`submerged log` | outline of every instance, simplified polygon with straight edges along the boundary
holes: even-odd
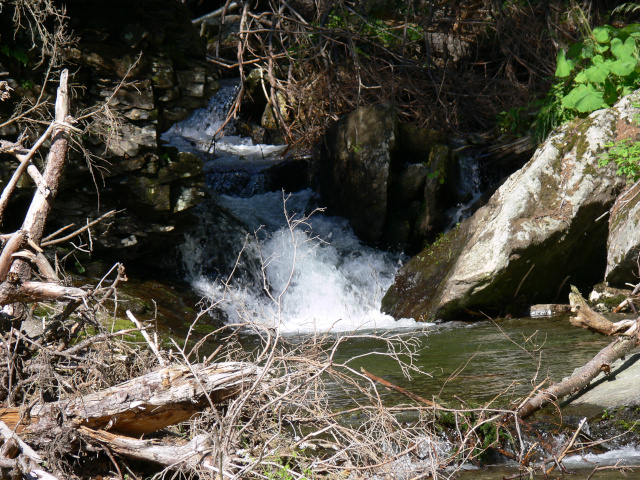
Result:
[[[262,376],[262,368],[248,363],[229,362],[210,365],[175,366],[161,369],[101,391],[76,398],[32,406],[26,413],[19,408],[0,408],[0,419],[19,433],[36,434],[58,427],[62,417],[64,427],[76,428],[82,426],[97,429],[111,430],[132,435],[137,435],[153,432],[170,425],[185,421],[211,404],[217,404],[234,397]]]

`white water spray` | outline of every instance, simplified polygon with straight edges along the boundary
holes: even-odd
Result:
[[[247,254],[255,255],[260,251],[264,268],[261,272],[254,272],[253,278],[261,277],[265,280],[262,285],[255,282],[251,285],[231,281],[228,288],[224,288],[223,278],[212,280],[201,274],[194,275],[191,280],[196,289],[212,302],[222,301],[218,306],[233,322],[250,320],[278,328],[281,332],[296,333],[351,331],[359,329],[394,329],[418,326],[414,320],[395,321],[392,317],[380,313],[380,301],[400,264],[400,257],[362,245],[352,232],[344,219],[328,217],[318,211],[308,218],[297,212],[308,211],[313,194],[307,190],[289,196],[286,204],[288,223],[282,193],[272,192],[248,198],[221,197],[223,205],[243,218],[249,230],[255,231],[260,225],[264,226],[263,233],[255,236]],[[199,259],[197,251],[190,250],[197,242],[190,241],[185,244],[184,259]],[[188,269],[194,274],[198,266],[190,265]]]

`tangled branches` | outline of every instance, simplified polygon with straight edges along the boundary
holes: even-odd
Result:
[[[272,123],[280,127],[290,143],[311,144],[341,115],[363,105],[390,103],[397,107],[401,119],[422,126],[453,132],[487,131],[493,127],[500,112],[529,103],[546,90],[548,78],[553,75],[556,48],[576,34],[578,26],[561,2],[534,2],[526,5],[478,1],[458,2],[408,2],[401,10],[383,3],[367,11],[361,3],[342,0],[329,5],[324,3],[310,11],[308,2],[272,1],[254,11],[248,2],[227,2],[225,9],[218,12],[217,35],[210,48],[210,60],[224,67],[238,68],[243,81],[242,94],[266,99]],[[213,24],[211,19],[198,19],[196,23]],[[228,60],[233,52],[237,56],[232,63]],[[235,111],[241,106],[239,98]]]

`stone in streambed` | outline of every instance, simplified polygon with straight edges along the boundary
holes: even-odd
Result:
[[[442,238],[442,243],[450,245],[445,260],[431,247],[410,260],[398,273],[395,282],[383,299],[382,310],[398,318],[408,317],[425,320],[453,318],[465,309],[486,311],[489,307],[504,311],[515,302],[529,303],[553,303],[556,298],[563,298],[570,283],[589,288],[603,277],[606,261],[607,221],[599,218],[608,211],[625,184],[625,180],[615,175],[614,167],[599,168],[597,159],[604,150],[604,145],[614,139],[616,123],[639,97],[635,93],[633,98],[620,101],[612,108],[595,112],[585,119],[578,119],[556,130],[537,151],[531,160],[500,187],[485,206],[461,224],[458,232],[451,232]]]

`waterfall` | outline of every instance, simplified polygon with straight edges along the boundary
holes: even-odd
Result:
[[[187,238],[182,250],[186,274],[193,287],[214,305],[217,317],[229,322],[261,322],[285,332],[348,331],[359,329],[394,329],[418,326],[413,319],[398,321],[379,312],[381,298],[390,285],[404,257],[364,246],[353,233],[345,219],[327,216],[317,208],[317,196],[309,189],[288,194],[280,190],[268,191],[268,172],[283,159],[278,155],[284,146],[254,145],[250,139],[219,131],[235,91],[232,83],[224,86],[205,109],[196,112],[188,119],[172,127],[163,137],[166,142],[180,149],[196,153],[204,159],[208,185],[215,197],[201,206],[199,228]]]

